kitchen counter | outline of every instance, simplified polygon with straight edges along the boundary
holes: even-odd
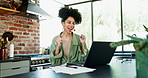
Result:
[[[52,70],[53,69],[48,69],[37,71],[35,71],[23,74],[17,75],[6,77],[7,78],[136,78],[136,72],[135,63],[135,59],[131,59],[131,60],[124,61],[124,59],[120,60],[122,59],[117,60],[119,59],[116,59],[112,60],[110,64],[106,65],[98,66],[95,71],[86,73],[76,74],[73,75],[61,73],[57,73]],[[122,62],[123,61],[125,62]]]
[[[21,61],[26,60],[30,60],[32,58],[21,58],[16,57],[12,58],[2,59],[0,59],[0,63],[9,62]]]

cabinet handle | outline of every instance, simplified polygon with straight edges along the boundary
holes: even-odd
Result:
[[[21,68],[19,67],[15,67],[17,68],[12,68],[12,70],[19,69]]]

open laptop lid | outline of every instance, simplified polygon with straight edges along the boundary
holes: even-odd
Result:
[[[89,53],[84,64],[85,67],[95,67],[99,65],[105,65],[109,63],[110,63],[111,60],[114,54],[116,48],[111,48],[110,45],[111,42],[106,42],[94,41],[91,46]]]

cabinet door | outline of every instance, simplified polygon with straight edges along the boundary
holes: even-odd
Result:
[[[30,72],[30,60],[24,60],[22,61],[8,62],[0,63],[0,77],[2,77],[14,75],[25,73]]]
[[[0,70],[8,69],[11,68],[9,69],[14,68],[21,67],[30,66],[30,60],[25,60],[23,61],[8,62],[5,62],[0,64],[1,69]]]
[[[29,67],[17,67],[19,68],[14,68],[7,70],[9,69],[0,71],[1,76],[0,77],[4,77],[14,75],[25,73],[29,72],[29,70],[30,72]]]

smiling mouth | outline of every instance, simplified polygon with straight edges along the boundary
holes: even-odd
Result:
[[[74,30],[75,31],[74,27],[68,27],[69,32],[70,31]]]
[[[74,29],[72,27],[68,27],[69,31],[70,30]]]

